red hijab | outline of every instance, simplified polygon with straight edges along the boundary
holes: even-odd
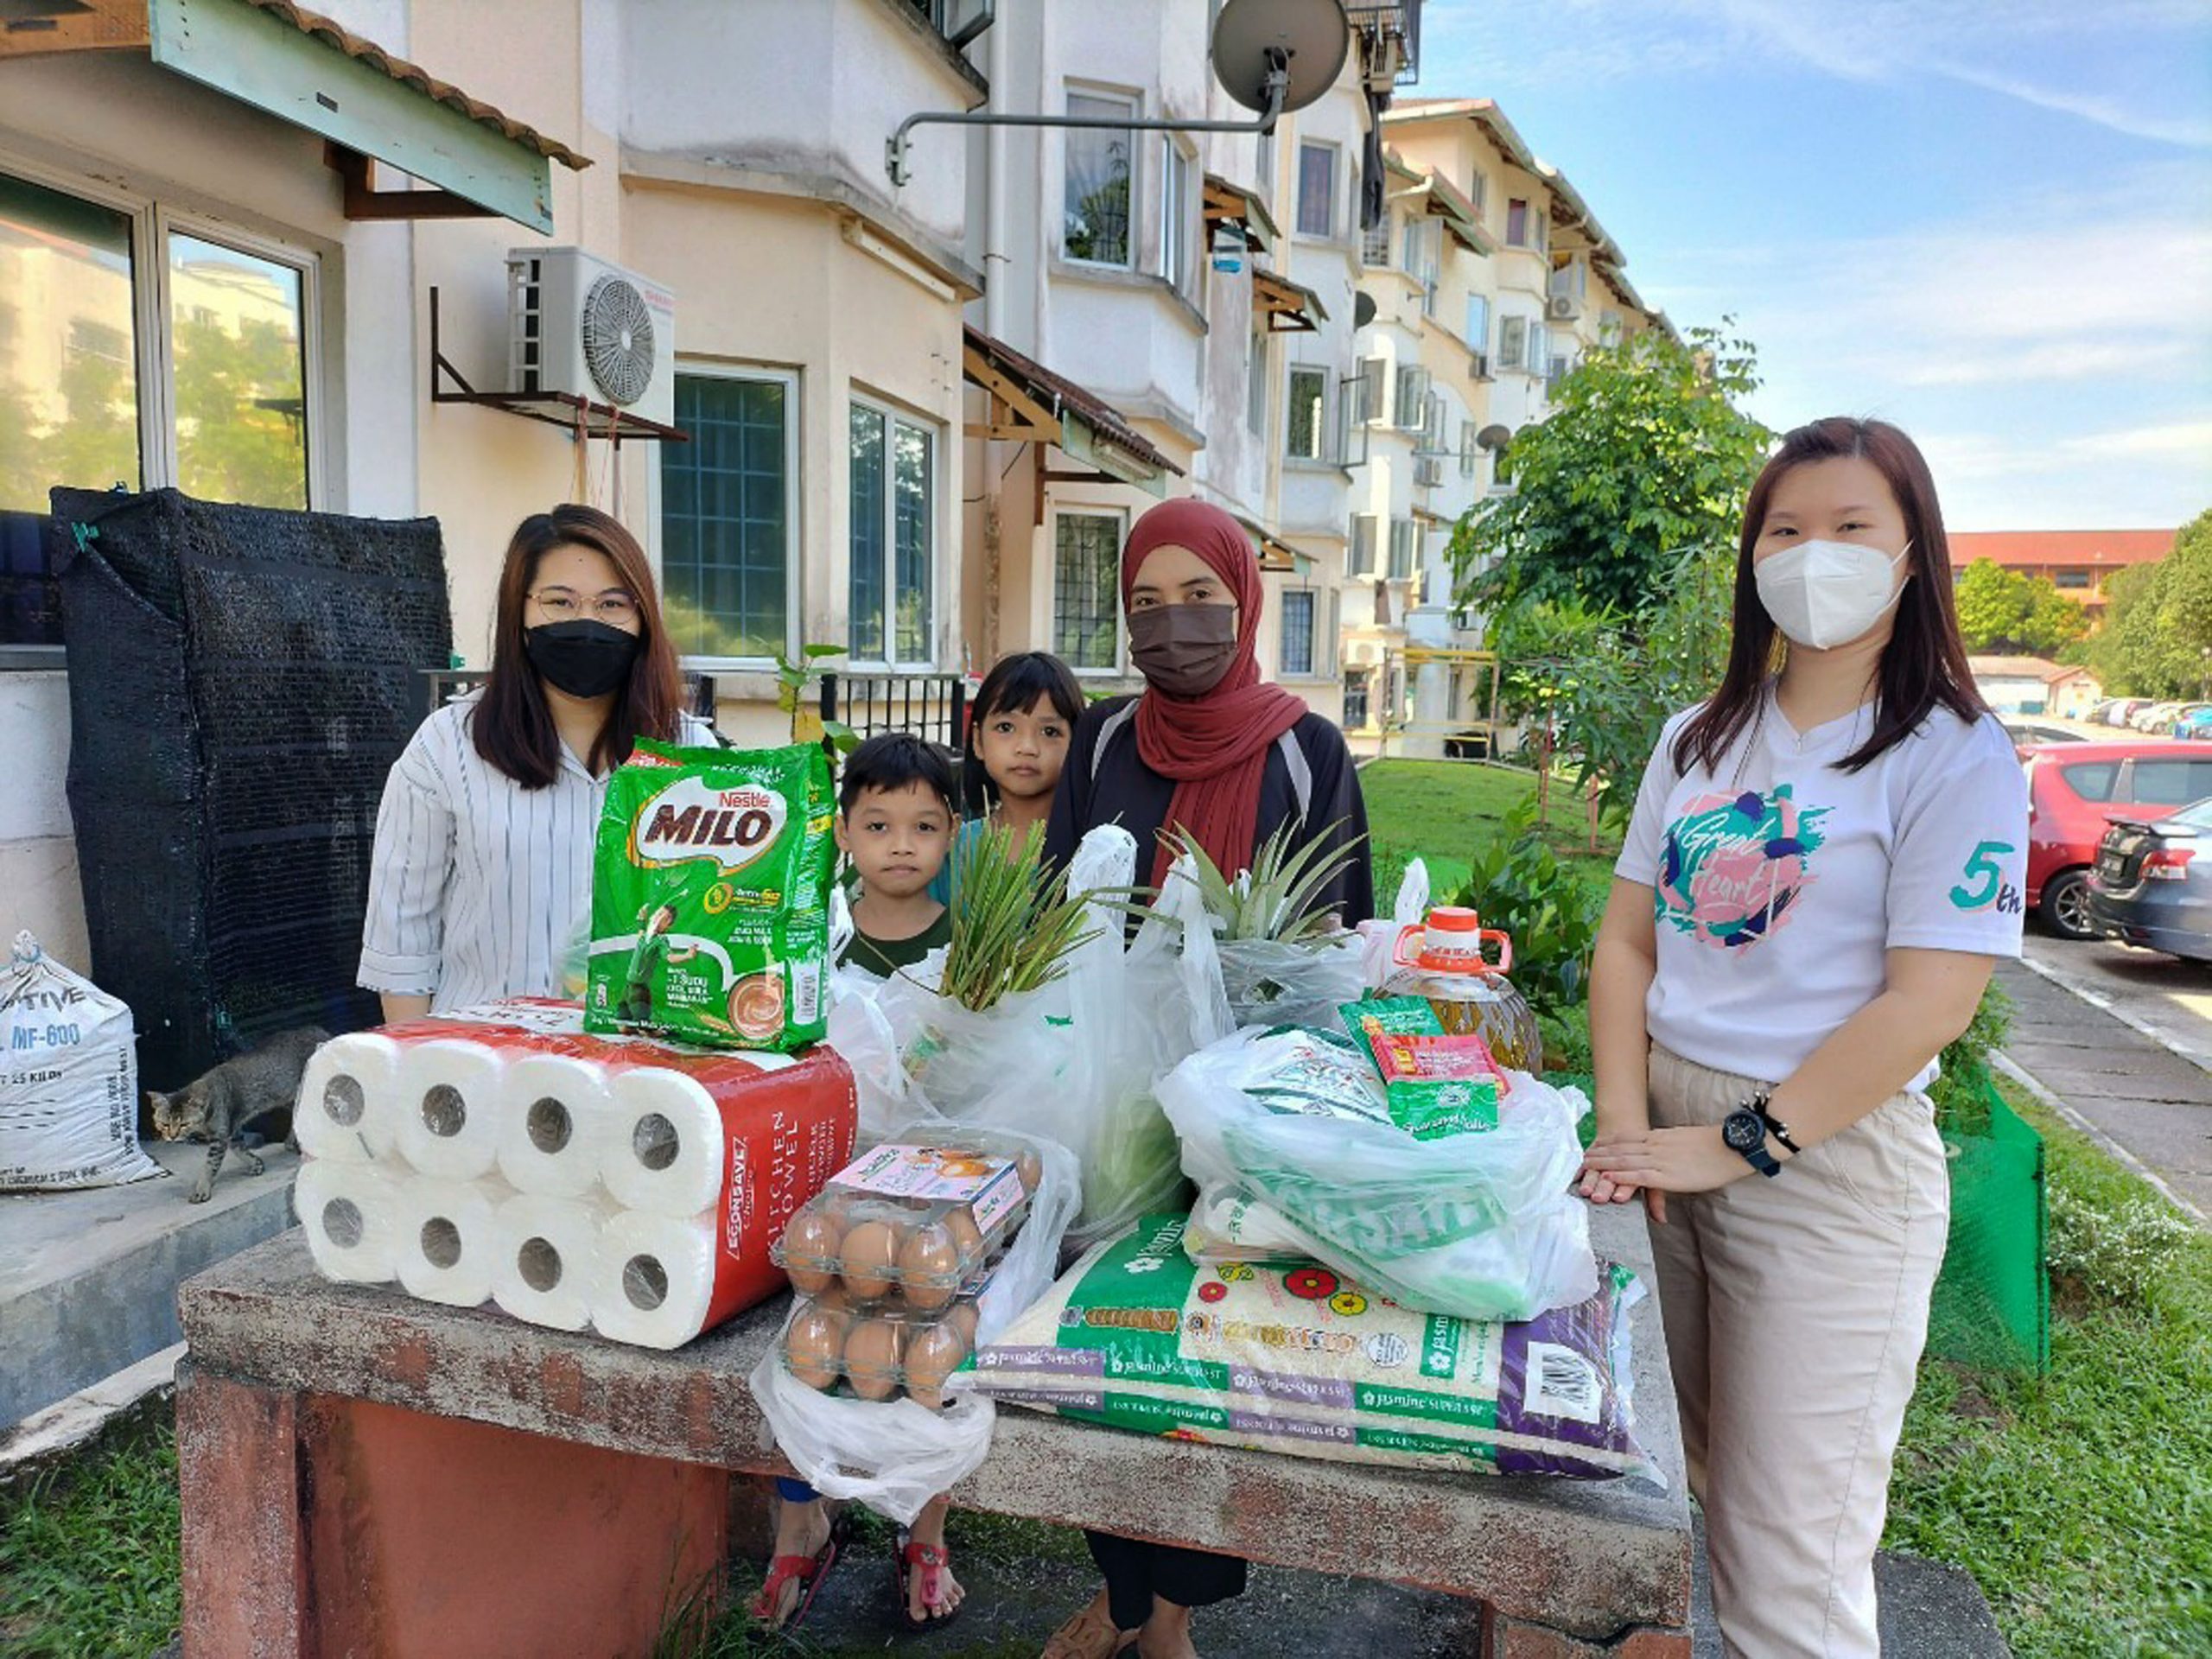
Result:
[[[1149,686],[1138,701],[1135,723],[1140,758],[1147,767],[1176,783],[1163,829],[1186,832],[1230,877],[1249,868],[1256,850],[1260,798],[1268,752],[1308,710],[1302,699],[1262,680],[1255,648],[1263,594],[1254,543],[1235,518],[1217,505],[1184,497],[1150,508],[1133,525],[1122,556],[1122,595],[1126,613],[1140,568],[1152,550],[1170,543],[1190,550],[1224,582],[1238,609],[1236,654],[1223,680],[1201,697],[1177,697]],[[1164,883],[1173,857],[1164,842],[1156,854],[1150,880],[1155,887]]]

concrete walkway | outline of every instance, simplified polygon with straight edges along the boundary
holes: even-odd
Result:
[[[2061,983],[2022,964],[2005,963],[1998,976],[2016,1003],[2013,1033],[2005,1054],[2063,1114],[2204,1224],[2212,1215],[2212,1077],[2194,1060]]]

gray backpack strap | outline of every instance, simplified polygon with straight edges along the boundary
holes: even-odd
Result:
[[[1133,698],[1103,721],[1095,740],[1091,759],[1091,782],[1095,785],[1107,750],[1110,743],[1133,720],[1138,705],[1136,699]]]
[[[1283,732],[1276,744],[1285,762],[1300,823],[1309,828],[1313,791],[1313,779],[1307,760],[1297,741],[1294,729]]]

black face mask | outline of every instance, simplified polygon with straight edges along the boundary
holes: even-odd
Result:
[[[1232,604],[1163,604],[1128,614],[1130,658],[1150,685],[1170,696],[1192,699],[1212,690],[1227,675],[1237,655],[1237,616]]]
[[[524,633],[525,652],[533,669],[550,684],[572,696],[590,700],[614,690],[625,682],[641,645],[640,637],[590,618],[529,627]]]

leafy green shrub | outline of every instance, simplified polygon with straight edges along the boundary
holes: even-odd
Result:
[[[1447,902],[1478,910],[1485,926],[1507,931],[1513,942],[1513,964],[1509,976],[1541,1019],[1583,1019],[1581,1046],[1586,1051],[1586,982],[1605,895],[1564,863],[1535,829],[1533,797],[1510,810],[1501,834],[1474,852],[1469,880]]]
[[[2182,1248],[2196,1236],[2190,1224],[2166,1206],[2146,1198],[2132,1197],[2109,1208],[2056,1181],[2047,1188],[2048,1222],[2045,1259],[2056,1286],[2077,1288],[2089,1298],[2122,1306],[2142,1308],[2150,1306],[2155,1289],[2176,1267]]]
[[[1929,1090],[1939,1122],[1969,1134],[1987,1133],[1987,1091],[1993,1083],[1992,1057],[2004,1047],[2011,1034],[2014,1005],[2007,991],[1993,977],[1987,985],[1968,1028],[1943,1050],[1939,1060],[1940,1074]]]

